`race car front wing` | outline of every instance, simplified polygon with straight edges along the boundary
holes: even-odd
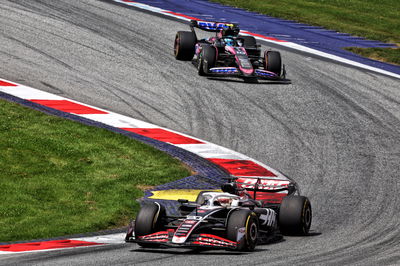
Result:
[[[232,67],[215,67],[209,69],[209,74],[215,76],[233,76],[240,77],[244,76],[239,69],[240,68]],[[273,72],[272,72],[265,70],[259,69],[255,69],[253,74],[253,78],[254,77],[262,79],[273,79],[275,80],[285,78],[282,76],[280,76]]]
[[[184,243],[173,243],[172,240],[174,235],[175,229],[169,229],[166,231],[162,231],[154,233],[147,235],[136,237],[132,235],[132,236],[126,239],[126,242],[140,243],[147,244],[157,244],[161,246],[176,247],[190,247],[194,248],[197,247],[203,247],[225,249],[236,249],[238,245],[238,242],[232,241],[222,237],[216,235],[210,234],[194,234],[189,237]]]

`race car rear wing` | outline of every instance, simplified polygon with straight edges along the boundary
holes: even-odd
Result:
[[[238,24],[232,23],[223,22],[209,21],[203,21],[191,20],[190,26],[192,31],[194,31],[194,28],[197,28],[205,31],[212,32],[218,32],[225,29],[230,29],[240,31]]]
[[[271,179],[267,177],[251,176],[232,176],[227,179],[232,183],[230,184],[235,184],[236,188],[230,188],[226,187],[221,189],[224,191],[224,189],[230,190],[239,189],[244,189],[249,191],[253,191],[254,195],[253,194],[254,200],[256,197],[256,192],[265,192],[274,193],[283,191],[287,191],[288,196],[296,193],[300,195],[299,189],[297,183],[291,180],[281,180]],[[224,184],[224,186],[228,184]]]

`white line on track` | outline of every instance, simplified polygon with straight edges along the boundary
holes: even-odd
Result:
[[[281,46],[289,48],[306,53],[315,55],[335,61],[363,69],[382,74],[399,79],[400,79],[400,75],[395,73],[374,67],[341,57],[324,52],[301,45],[292,42],[271,40],[271,38],[257,34],[255,37],[255,34],[245,30],[241,30],[241,33],[248,35],[252,35],[257,39],[271,43],[275,45]],[[145,10],[149,11],[166,16],[173,17],[185,21],[189,21],[192,20],[183,14],[178,14],[171,11],[140,3],[121,0],[113,0],[113,1]]]

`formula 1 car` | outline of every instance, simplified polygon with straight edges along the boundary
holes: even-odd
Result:
[[[296,183],[288,180],[272,180],[261,177],[234,177],[231,182],[221,185],[222,192],[203,191],[198,196],[196,202],[188,202],[188,200],[178,200],[180,216],[167,216],[165,207],[160,202],[150,202],[144,205],[139,212],[135,221],[130,224],[126,237],[126,242],[134,242],[145,248],[154,248],[162,246],[173,247],[202,248],[212,248],[243,251],[251,251],[255,248],[256,244],[267,243],[281,234],[288,235],[307,235],[311,224],[312,214],[310,201],[305,197],[299,195]],[[279,201],[270,200],[275,198],[264,194],[282,194],[275,197]]]
[[[176,60],[192,61],[197,68],[199,76],[230,76],[243,78],[245,82],[255,82],[259,79],[280,80],[285,79],[286,73],[285,68],[282,64],[281,56],[279,52],[269,50],[265,51],[262,57],[260,47],[253,36],[248,36],[238,35],[240,30],[237,24],[229,23],[200,21],[192,20],[190,26],[191,31],[178,31],[174,43],[174,52]],[[215,32],[216,35],[207,39],[198,40],[194,27],[209,32]]]

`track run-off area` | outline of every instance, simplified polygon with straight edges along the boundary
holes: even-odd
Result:
[[[0,6],[1,40],[0,61],[0,78],[8,80],[184,133],[242,153],[283,172],[298,182],[303,194],[310,198],[313,208],[312,234],[307,237],[286,237],[279,243],[257,246],[254,253],[234,253],[226,251],[211,251],[199,252],[183,249],[168,249],[146,250],[135,245],[122,243],[34,253],[0,255],[0,265],[69,265],[73,264],[96,265],[206,265],[210,264],[229,265],[288,265],[335,265],[339,264],[370,265],[395,265],[400,263],[400,200],[398,196],[400,164],[400,80],[287,50],[280,50],[291,84],[285,84],[263,81],[257,84],[245,84],[241,80],[211,79],[198,76],[195,68],[188,63],[174,60],[172,47],[176,31],[189,29],[184,23],[105,1],[94,0],[68,1],[37,0],[33,1],[4,1]]]

